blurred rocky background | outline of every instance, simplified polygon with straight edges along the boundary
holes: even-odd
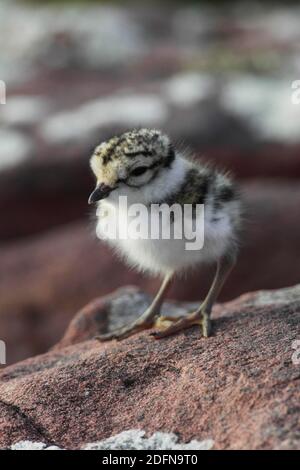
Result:
[[[7,342],[8,363],[44,352],[59,339],[74,314],[94,297],[104,295],[125,284],[136,284],[153,294],[159,283],[128,270],[103,244],[95,240],[93,216],[86,202],[94,184],[89,168],[89,157],[96,144],[114,134],[136,126],[149,126],[165,129],[179,146],[233,171],[240,180],[247,207],[247,221],[238,265],[224,289],[222,299],[229,300],[247,291],[289,286],[300,281],[300,185],[300,104],[292,103],[292,83],[300,77],[300,7],[296,4],[281,6],[255,3],[149,2],[21,2],[2,0],[0,4],[0,78],[6,85],[6,104],[0,104],[0,207],[2,215],[0,226],[0,338]],[[203,270],[177,282],[169,297],[180,300],[197,300],[203,296],[211,280],[212,270]]]

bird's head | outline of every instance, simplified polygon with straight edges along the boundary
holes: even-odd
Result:
[[[136,191],[150,185],[162,171],[169,168],[175,156],[169,137],[157,130],[143,129],[130,131],[104,142],[97,146],[91,158],[90,164],[93,172],[96,177],[96,188],[91,195],[89,201],[90,204],[94,203],[103,199],[118,188],[118,194],[126,194],[129,192]]]

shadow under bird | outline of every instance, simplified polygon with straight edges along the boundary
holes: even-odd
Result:
[[[113,339],[122,339],[144,329],[157,328],[151,334],[157,339],[162,338],[194,325],[199,325],[205,338],[211,334],[211,314],[213,306],[222,287],[236,260],[238,248],[241,213],[241,204],[239,192],[229,175],[200,162],[193,161],[174,147],[168,136],[158,130],[148,129],[140,129],[127,132],[97,146],[91,158],[91,167],[97,182],[96,187],[89,199],[89,204],[97,204],[97,237],[106,239],[104,225],[110,222],[120,227],[128,222],[128,211],[124,211],[119,203],[120,196],[126,196],[128,204],[142,204],[146,209],[144,220],[145,225],[151,221],[150,210],[153,204],[160,206],[165,203],[170,207],[176,204],[182,207],[189,204],[193,208],[204,204],[204,244],[200,250],[186,250],[185,239],[162,239],[127,237],[112,237],[107,240],[129,264],[137,269],[163,277],[161,287],[149,308],[135,321],[131,324],[98,337],[102,341]],[[216,263],[216,273],[208,294],[197,310],[181,318],[173,319],[160,316],[161,307],[174,277],[196,266],[206,263]],[[173,227],[181,223],[175,210],[168,223]]]

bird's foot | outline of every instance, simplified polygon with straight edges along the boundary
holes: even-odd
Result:
[[[171,318],[167,317],[160,317],[156,320],[155,325],[160,331],[156,331],[150,334],[156,339],[160,339],[174,334],[180,331],[191,327],[196,325],[200,326],[202,333],[203,337],[209,337],[211,333],[211,322],[210,315],[205,312],[200,311],[192,313],[182,318],[178,319]]]
[[[121,340],[141,331],[150,329],[155,325],[155,321],[157,317],[158,313],[150,308],[139,318],[130,324],[108,333],[96,336],[95,340],[96,339],[102,342],[112,340],[112,339]]]
[[[184,317],[178,318],[164,316],[160,316],[153,319],[146,319],[141,318],[128,325],[116,330],[94,337],[98,340],[102,342],[113,340],[113,339],[120,340],[127,338],[138,332],[156,327],[160,331],[155,331],[149,334],[156,339],[160,339],[174,334],[180,331],[196,325],[200,326],[203,336],[206,337],[210,336],[211,332],[211,323],[210,316],[205,312],[194,312]]]
[[[134,334],[143,330],[149,329],[154,326],[153,325],[153,321],[149,322],[145,321],[141,322],[138,321],[133,323],[132,324],[114,331],[99,335],[94,338],[102,342],[112,340],[114,339],[119,340],[124,339]]]
[[[169,327],[174,321],[178,320],[178,318],[157,316],[154,318],[140,318],[135,321],[131,324],[110,332],[96,336],[95,339],[102,342],[112,340],[114,339],[119,340],[124,339],[138,332],[145,330],[151,329],[152,327],[156,327],[160,329]]]

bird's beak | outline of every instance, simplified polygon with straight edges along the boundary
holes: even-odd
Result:
[[[97,202],[107,197],[115,188],[113,188],[103,183],[101,183],[101,184],[97,186],[90,196],[88,202],[90,204],[96,203]]]

